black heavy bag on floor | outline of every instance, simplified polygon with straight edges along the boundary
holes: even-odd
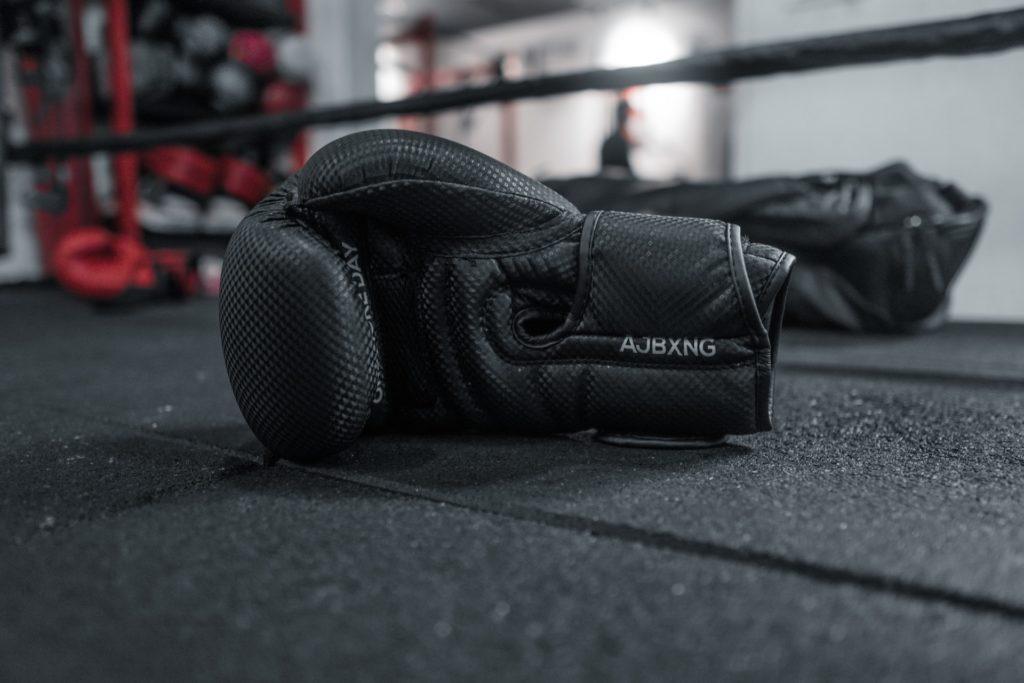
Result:
[[[318,151],[304,168],[256,206],[235,232],[226,255],[221,294],[221,332],[227,368],[241,411],[260,440],[275,454],[308,459],[341,450],[367,428],[458,428],[547,433],[597,429],[623,442],[655,445],[771,429],[772,385],[781,315],[792,257],[783,251],[746,241],[737,226],[717,221],[610,212],[583,213],[554,191],[479,153],[443,139],[402,131],[373,131],[344,137]]]
[[[986,213],[983,201],[966,196],[953,185],[943,185],[919,177],[905,164],[895,164],[865,175],[825,175],[800,178],[776,178],[725,184],[670,184],[601,177],[546,181],[583,210],[612,209],[716,218],[740,224],[749,238],[791,251],[800,263],[794,269],[787,307],[787,322],[860,331],[913,331],[936,326],[944,322],[949,288],[978,236]]]

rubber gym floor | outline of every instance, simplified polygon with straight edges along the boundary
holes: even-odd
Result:
[[[777,430],[702,451],[635,450],[576,439],[470,435],[381,436],[360,440],[350,459],[313,466],[263,465],[260,448],[238,412],[223,369],[214,300],[202,300],[101,313],[50,288],[0,289],[0,465],[0,680],[218,679],[448,680],[759,679],[806,680],[898,678],[1020,680],[1024,665],[1024,326],[958,325],[917,337],[865,337],[784,329],[776,394]]]

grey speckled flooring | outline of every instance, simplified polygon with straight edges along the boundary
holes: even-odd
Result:
[[[200,679],[465,680],[725,679],[796,680],[905,678],[1018,680],[1024,667],[1024,326],[958,325],[921,337],[866,337],[786,329],[777,386],[778,430],[705,451],[644,451],[560,438],[395,435],[363,439],[350,460],[313,466],[260,465],[260,450],[237,410],[224,376],[212,300],[101,314],[50,289],[0,289],[0,643],[0,680]]]

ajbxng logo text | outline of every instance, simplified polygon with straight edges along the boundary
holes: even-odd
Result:
[[[709,338],[701,339],[679,338],[644,337],[637,338],[631,337],[624,337],[620,347],[620,353],[629,352],[635,354],[677,356],[683,357],[694,356],[713,357],[716,353],[715,340]]]

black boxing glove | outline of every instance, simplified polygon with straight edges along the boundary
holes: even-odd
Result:
[[[484,155],[444,139],[410,132],[383,130],[350,135],[327,146],[251,211],[231,239],[222,275],[221,332],[228,374],[243,414],[260,441],[276,455],[305,460],[342,450],[368,428],[472,428],[513,432],[558,433],[592,429],[626,443],[671,444],[771,429],[773,374],[785,292],[793,258],[782,250],[746,242],[738,227],[718,221],[611,212],[582,213],[556,192]]]

